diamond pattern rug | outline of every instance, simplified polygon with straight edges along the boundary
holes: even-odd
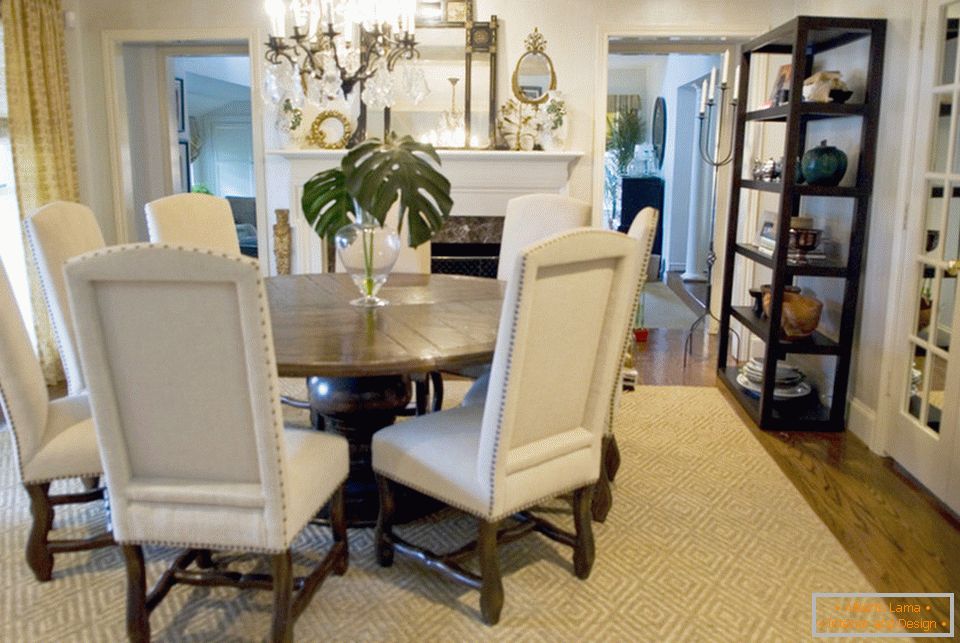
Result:
[[[659,641],[668,640],[804,640],[810,638],[811,592],[874,591],[847,554],[758,444],[718,391],[712,388],[642,387],[624,396],[616,427],[623,463],[615,485],[615,504],[607,523],[595,525],[598,557],[587,582],[574,578],[569,550],[535,535],[501,548],[506,600],[500,624],[492,629],[479,622],[478,594],[436,576],[399,557],[393,568],[379,569],[372,553],[372,530],[352,530],[350,571],[343,577],[330,577],[296,624],[297,640],[478,640],[482,639]],[[30,523],[28,501],[14,473],[9,432],[0,430],[0,641],[124,641],[125,580],[122,559],[116,548],[58,556],[52,582],[37,584],[26,565],[23,550]],[[269,593],[177,586],[150,619],[155,641],[263,640],[269,632],[271,601]],[[472,522],[451,510],[399,530],[406,537],[440,551],[469,540]],[[56,525],[68,532],[83,533],[102,528],[103,506],[93,503],[81,509],[60,509]],[[298,540],[299,562],[320,557],[330,542],[328,531],[309,526]],[[149,549],[151,580],[174,554],[173,550]],[[561,524],[571,524],[565,503],[558,501],[547,507]],[[248,568],[260,565],[254,556],[237,558],[237,563]]]

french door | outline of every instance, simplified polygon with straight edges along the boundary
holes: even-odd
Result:
[[[928,0],[919,99],[919,121],[909,221],[907,257],[901,294],[904,314],[899,328],[895,380],[899,385],[898,410],[888,449],[891,456],[956,511],[960,512],[960,408],[960,312],[958,305],[958,273],[960,269],[960,59],[958,55],[960,0]]]

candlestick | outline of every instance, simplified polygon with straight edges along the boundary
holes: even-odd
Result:
[[[715,97],[716,82],[717,76],[717,70],[714,66],[711,70],[709,84],[709,100],[713,101]]]
[[[270,36],[285,37],[285,17],[286,9],[283,0],[266,0],[264,4],[264,8],[269,18],[271,25]]]
[[[729,51],[725,51],[722,56],[721,69],[721,86],[726,86],[728,81]]]
[[[738,64],[735,70],[732,101],[737,102],[739,95],[740,75],[741,69]]]
[[[707,93],[708,87],[706,78],[704,79],[701,87],[701,92],[699,109],[699,113],[702,117],[704,115],[706,107]]]

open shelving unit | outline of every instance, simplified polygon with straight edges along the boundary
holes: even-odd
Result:
[[[866,228],[872,190],[880,103],[886,21],[882,20],[800,16],[743,46],[739,96],[749,97],[750,65],[754,56],[765,54],[790,55],[792,68],[788,103],[747,112],[747,100],[740,101],[734,134],[733,177],[725,254],[718,360],[718,377],[761,429],[774,430],[842,431],[845,424],[846,399],[854,328],[856,320]],[[832,187],[797,184],[792,161],[803,155],[807,141],[807,124],[812,121],[858,117],[860,130],[859,166],[847,168],[857,176],[854,185]],[[802,197],[855,200],[846,260],[828,259],[791,262],[788,256],[790,218],[799,215]],[[843,297],[837,339],[818,332],[803,341],[786,341],[780,334],[785,286],[792,285],[797,276],[843,279]],[[802,82],[813,73],[816,55],[869,37],[869,52],[865,65],[866,88],[862,103],[843,104],[803,102]],[[790,354],[833,356],[834,367],[831,405],[822,404],[816,392],[796,400],[773,400],[776,362]],[[783,155],[784,171],[779,183],[743,179],[745,130],[748,123],[782,123],[785,128]],[[778,194],[776,246],[771,257],[761,252],[756,246],[738,241],[741,197],[746,189]],[[754,398],[736,382],[738,368],[729,364],[730,321],[735,320],[764,342],[764,378],[759,398]],[[771,269],[772,302],[769,317],[756,315],[752,307],[732,304],[735,265],[737,256]]]

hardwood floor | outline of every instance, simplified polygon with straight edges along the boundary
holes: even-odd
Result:
[[[852,433],[831,434],[795,432],[765,432],[756,427],[744,412],[739,413],[755,437],[829,528],[864,574],[880,592],[960,592],[960,519],[902,470],[892,459],[874,454]],[[634,354],[640,384],[715,386],[715,338],[698,338],[697,351],[685,370],[681,367],[685,331],[650,329],[647,343],[638,346]],[[824,591],[847,591],[843,588],[824,588]],[[732,403],[733,398],[720,386]]]

